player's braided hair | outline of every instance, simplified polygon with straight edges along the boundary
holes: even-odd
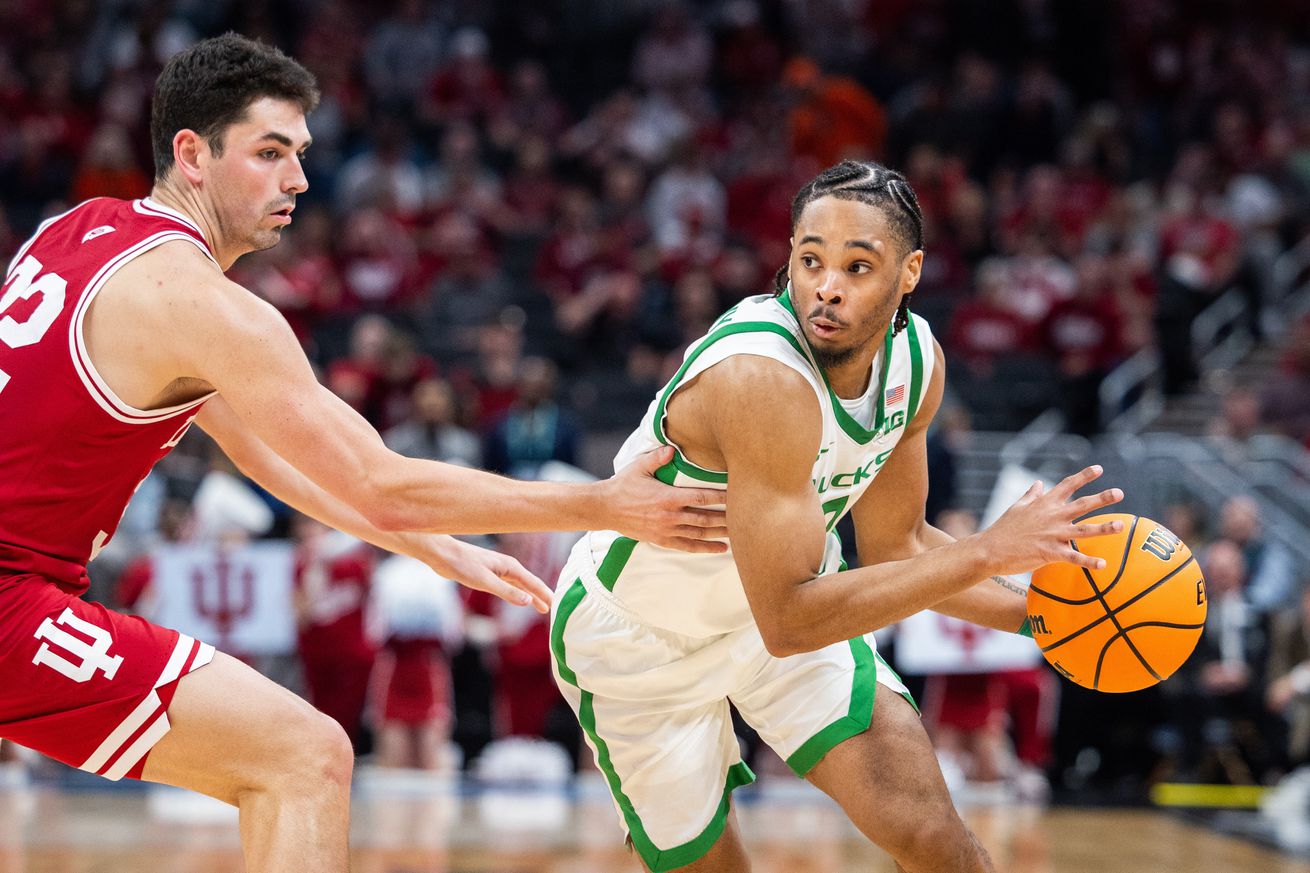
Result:
[[[862,162],[847,160],[822,172],[800,190],[791,203],[791,229],[793,236],[800,217],[806,207],[815,200],[828,196],[865,203],[882,208],[894,233],[898,236],[906,251],[923,249],[923,217],[916,195],[903,175],[874,162]],[[908,293],[902,298],[893,323],[894,334],[907,328],[909,318],[909,297]],[[788,267],[784,264],[774,276],[775,295],[780,295],[786,292]]]

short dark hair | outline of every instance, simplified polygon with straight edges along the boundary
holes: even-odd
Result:
[[[173,56],[157,78],[151,114],[151,134],[156,180],[162,179],[174,163],[172,141],[179,130],[191,129],[205,139],[216,154],[222,154],[223,132],[232,124],[242,121],[251,102],[267,97],[295,102],[306,115],[318,105],[319,92],[313,75],[300,64],[272,46],[230,32],[220,36],[204,40]]]
[[[917,197],[905,176],[878,163],[847,160],[825,170],[799,190],[791,205],[791,230],[793,237],[801,214],[809,204],[825,196],[861,202],[881,208],[889,224],[907,253],[923,248],[923,216]],[[896,312],[894,330],[899,333],[908,323],[908,298],[906,294]],[[780,295],[786,291],[787,268],[785,264],[775,275],[775,294]]]

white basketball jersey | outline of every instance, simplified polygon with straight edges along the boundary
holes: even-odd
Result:
[[[935,359],[930,329],[924,320],[912,314],[908,328],[896,336],[889,329],[872,366],[873,376],[864,395],[850,400],[837,397],[814,359],[788,296],[760,295],[744,299],[717,320],[706,335],[689,347],[681,367],[652,403],[638,429],[625,441],[614,462],[617,471],[643,452],[671,443],[665,431],[666,408],[674,393],[699,374],[733,355],[747,354],[775,359],[802,374],[817,394],[823,420],[822,441],[812,471],[812,482],[820,497],[828,534],[821,574],[841,570],[841,544],[833,529],[878,474],[915,414],[931,377]],[[639,622],[696,638],[736,631],[754,622],[731,551],[721,554],[690,554],[638,542],[609,530],[587,533],[574,548],[574,558],[594,570],[594,578],[582,580],[593,590],[597,581],[615,605]],[[727,490],[728,473],[697,467],[675,446],[675,459],[656,474],[667,484]],[[766,441],[771,435],[762,430],[757,437]],[[743,384],[739,390],[749,392],[753,386]]]

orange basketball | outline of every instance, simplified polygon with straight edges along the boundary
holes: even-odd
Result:
[[[1078,551],[1105,559],[1106,565],[1102,570],[1090,570],[1066,563],[1046,565],[1034,573],[1027,601],[1032,634],[1047,660],[1065,677],[1084,687],[1107,692],[1133,692],[1167,679],[1187,660],[1201,636],[1208,608],[1203,576],[1189,547],[1162,525],[1147,518],[1125,514],[1107,514],[1086,519],[1087,524],[1122,520],[1122,532],[1072,542]]]

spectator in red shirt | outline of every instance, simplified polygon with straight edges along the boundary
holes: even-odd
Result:
[[[1175,395],[1184,391],[1196,381],[1197,373],[1191,343],[1191,324],[1198,313],[1222,291],[1227,288],[1236,274],[1241,255],[1240,236],[1236,228],[1213,212],[1196,182],[1182,181],[1172,187],[1169,197],[1172,214],[1161,229],[1159,259],[1161,282],[1155,322],[1157,337],[1161,352],[1165,394]],[[1192,175],[1191,165],[1205,162],[1204,148],[1197,148],[1180,158],[1176,176]]]
[[[409,419],[413,411],[412,398],[414,390],[418,384],[439,374],[439,367],[433,358],[419,350],[415,337],[406,331],[392,330],[384,347],[377,388],[377,416],[381,424],[380,430],[386,430]]]
[[[567,127],[569,118],[565,104],[552,89],[544,66],[536,60],[520,60],[511,71],[506,99],[488,126],[488,136],[496,147],[509,149],[525,135],[534,134],[545,138],[547,142],[556,142]]]
[[[1030,349],[1030,333],[1028,325],[1014,312],[1007,299],[1010,290],[1008,274],[1004,262],[998,259],[989,259],[980,265],[977,272],[977,296],[964,303],[956,311],[948,328],[947,340],[953,359],[960,360],[974,377],[986,378],[991,375],[996,357]]]
[[[427,124],[437,126],[456,121],[484,123],[498,112],[505,99],[504,88],[501,77],[488,58],[490,46],[487,36],[477,27],[464,27],[454,33],[449,46],[452,60],[440,69],[433,78],[419,109],[420,118]]]
[[[401,307],[410,302],[416,291],[418,258],[415,246],[403,226],[380,210],[364,209],[349,215],[344,232],[341,272],[344,290],[344,304],[352,311],[375,311]]]
[[[349,354],[332,362],[327,371],[325,383],[333,392],[376,425],[377,407],[384,356],[392,329],[391,324],[380,315],[364,316],[355,323],[351,333]]]
[[[529,133],[517,142],[514,168],[510,171],[503,188],[507,223],[503,230],[518,241],[538,242],[547,235],[559,199],[561,186],[554,173],[552,164],[553,156],[549,141],[543,136]]]
[[[1089,253],[1082,256],[1076,264],[1076,280],[1074,296],[1055,305],[1041,326],[1040,335],[1043,348],[1056,362],[1060,377],[1060,404],[1070,431],[1087,437],[1100,430],[1099,391],[1101,382],[1122,356],[1122,334],[1121,319],[1113,296],[1105,256]]]

